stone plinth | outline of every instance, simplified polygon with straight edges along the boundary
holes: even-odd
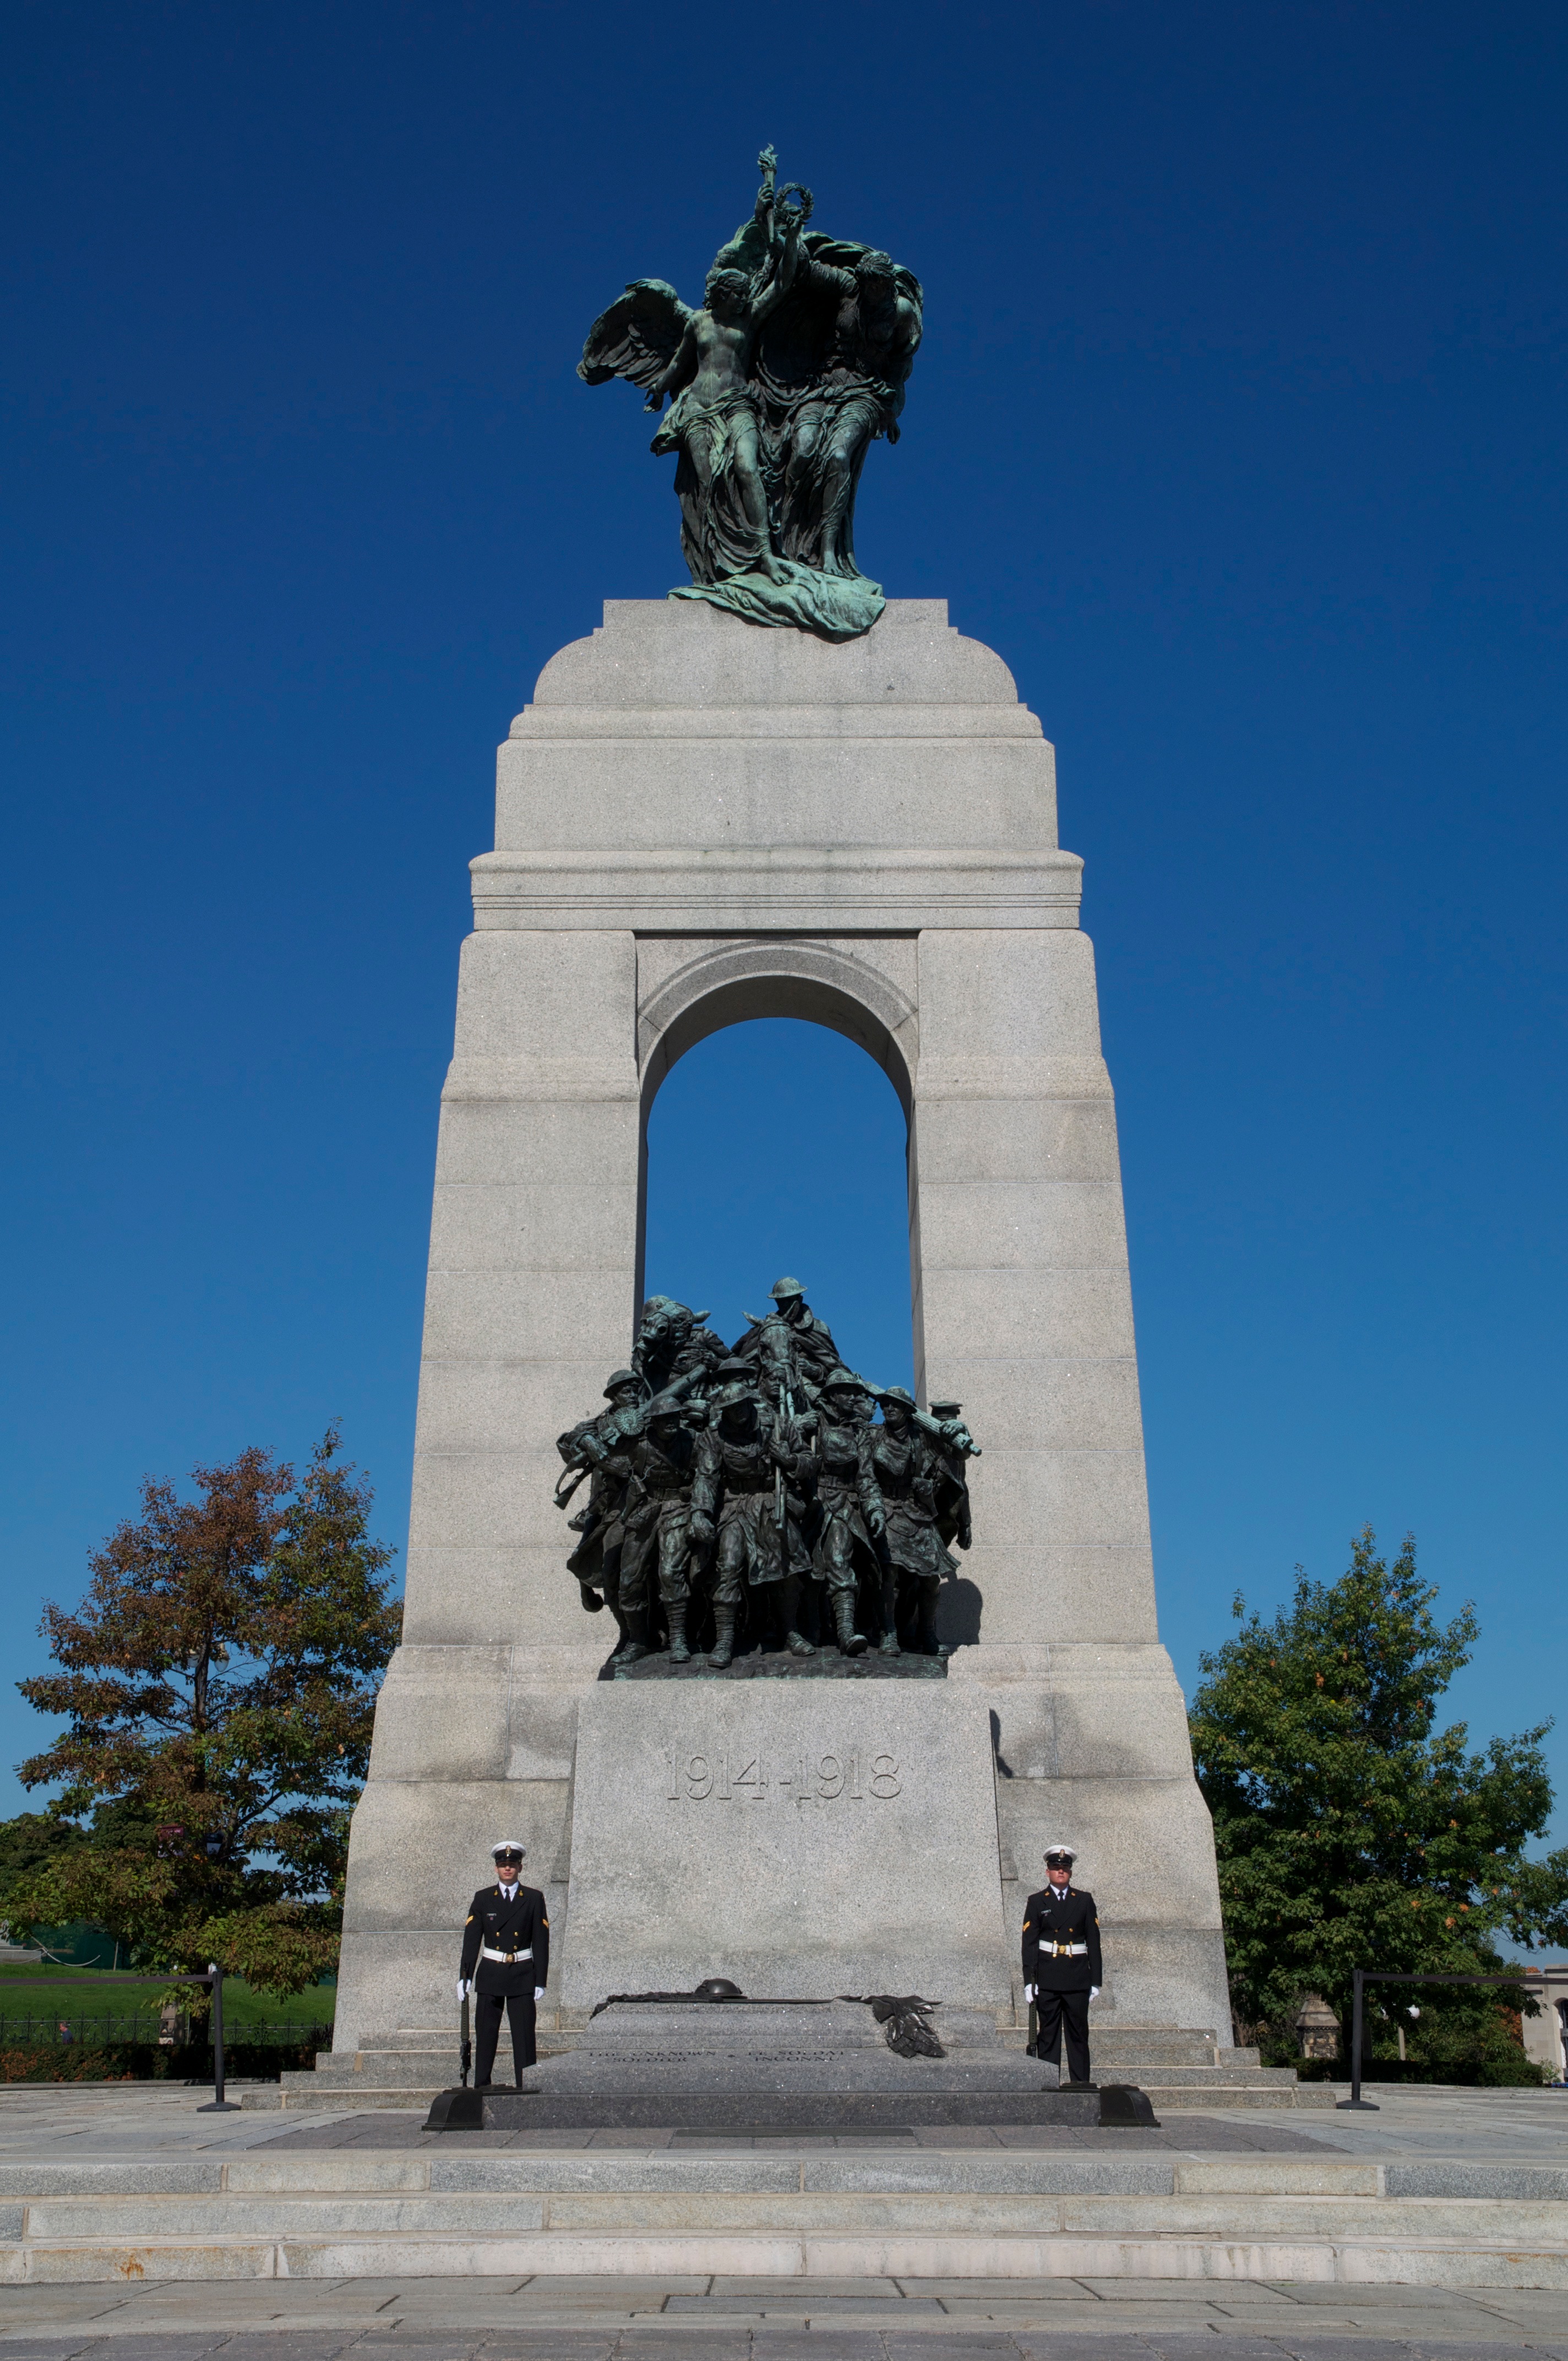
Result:
[[[976,1697],[948,1683],[769,1682],[598,1685],[578,1705],[570,1890],[561,1986],[565,2005],[592,2007],[612,1992],[687,1991],[710,1975],[726,1976],[750,1994],[804,2001],[843,1993],[913,1993],[999,2009],[1011,2002],[998,1863],[989,1716]]]
[[[1077,925],[1080,862],[1057,845],[1053,754],[998,657],[949,628],[941,601],[894,601],[872,633],[841,646],[750,625],[698,603],[611,602],[602,629],[553,658],[499,754],[496,849],[474,862],[475,930],[463,949],[455,1055],[443,1099],[402,1645],[381,1695],[369,1783],[354,1820],[336,2041],[348,2049],[447,2021],[458,1926],[497,1835],[521,1835],[557,1932],[551,1992],[587,1990],[612,1929],[590,1882],[619,1858],[613,1817],[645,1800],[614,1791],[604,1716],[659,1685],[596,1688],[609,1620],[582,1615],[552,1493],[555,1434],[585,1412],[628,1349],[640,1296],[643,1146],[648,1111],[669,1066],[708,1032],[750,1016],[795,1016],[858,1040],[891,1078],[910,1117],[911,1306],[918,1386],[959,1396],[986,1455],[972,1469],[975,1545],[945,1598],[949,1680],[909,1691],[961,1731],[963,1820],[942,1806],[937,1851],[899,1821],[897,1941],[829,1988],[898,1988],[911,1929],[961,1909],[963,1971],[1000,1996],[1016,1986],[1018,1923],[1047,1837],[1076,1842],[1107,1940],[1102,2023],[1229,2029],[1212,1832],[1193,1780],[1181,1697],[1157,1634],[1113,1102],[1100,1048],[1092,950]],[[766,1710],[796,1709],[829,1749],[852,1743],[851,1698],[872,1730],[884,1691],[837,1684],[831,1708],[792,1681]],[[718,1970],[684,1930],[703,1857],[676,1849],[660,1869],[678,1938],[640,1927],[637,1939]],[[975,1767],[975,1729],[991,1731],[995,1802]],[[668,1684],[667,1693],[717,1712],[713,1686]],[[981,1887],[1003,1894],[986,1936]],[[863,1873],[887,1873],[872,1837]],[[966,1841],[973,1874],[952,1883]]]

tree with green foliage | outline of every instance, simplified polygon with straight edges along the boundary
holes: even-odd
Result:
[[[26,1786],[61,1785],[46,1816],[71,1835],[12,1878],[5,1905],[14,1928],[91,1918],[128,1942],[138,1967],[203,1969],[211,1959],[275,1994],[300,1992],[336,1961],[350,1812],[367,1773],[375,1697],[401,1626],[385,1571],[393,1553],[368,1536],[371,1491],[339,1457],[336,1428],[329,1429],[296,1487],[292,1467],[252,1448],[227,1466],[193,1471],[199,1499],[181,1500],[169,1482],[146,1481],[140,1519],[125,1521],[92,1558],[89,1594],[75,1614],[50,1603],[41,1622],[57,1668],[17,1685],[34,1706],[68,1722],[54,1742],[18,1767]]]
[[[1411,1538],[1389,1566],[1368,1527],[1354,1543],[1351,1568],[1332,1586],[1299,1576],[1292,1603],[1266,1623],[1236,1595],[1237,1635],[1200,1660],[1203,1674],[1190,1719],[1198,1780],[1213,1816],[1233,2004],[1239,2022],[1284,2031],[1305,1993],[1317,1991],[1348,2026],[1354,1967],[1416,1972],[1501,1972],[1498,1938],[1519,1946],[1568,1940],[1568,1849],[1534,1860],[1523,1849],[1546,1828],[1553,1799],[1541,1745],[1550,1723],[1470,1752],[1465,1725],[1437,1728],[1438,1702],[1479,1636],[1470,1605],[1445,1626],[1434,1620],[1435,1588],[1419,1580]],[[1383,2015],[1413,2001],[1421,2009],[1420,2047],[1433,2058],[1465,2043],[1493,2050],[1501,2026],[1497,1990],[1433,1986],[1370,1988],[1367,2005]],[[1517,2009],[1519,1995],[1504,1986],[1501,1998]]]
[[[82,1832],[73,1824],[48,1813],[26,1812],[0,1824],[0,1926],[8,1927],[14,1913],[10,1896],[24,1878],[57,1859],[61,1852],[82,1841]]]

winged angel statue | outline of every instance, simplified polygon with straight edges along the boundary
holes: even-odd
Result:
[[[671,596],[706,599],[762,625],[793,625],[839,641],[869,631],[885,606],[880,587],[859,573],[853,551],[853,500],[867,449],[879,435],[896,443],[906,383],[922,333],[921,283],[882,251],[811,232],[812,193],[796,183],[776,188],[776,158],[771,146],[758,158],[763,179],[751,216],[717,255],[706,280],[704,307],[692,311],[663,280],[638,280],[594,323],[577,372],[590,385],[620,376],[641,388],[652,412],[674,397],[651,446],[655,455],[676,454],[683,550],[693,581]]]

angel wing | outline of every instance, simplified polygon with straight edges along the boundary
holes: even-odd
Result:
[[[623,295],[595,322],[587,337],[577,374],[587,384],[601,384],[615,377],[625,378],[647,393],[657,383],[677,351],[687,324],[695,315],[668,283],[655,279],[630,282]]]

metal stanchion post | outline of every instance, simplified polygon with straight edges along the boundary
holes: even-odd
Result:
[[[213,1993],[213,2031],[214,2059],[214,2101],[203,2105],[198,2112],[240,2112],[236,2103],[227,2102],[225,2093],[225,2065],[222,1997],[224,1972],[217,1962],[210,1962],[208,1974]]]
[[[1361,2094],[1363,2044],[1364,2040],[1364,1971],[1357,1967],[1353,1971],[1353,2021],[1351,2072],[1351,2097],[1346,2101],[1336,2103],[1338,2111],[1380,2112],[1377,2103],[1365,2101]]]

